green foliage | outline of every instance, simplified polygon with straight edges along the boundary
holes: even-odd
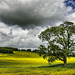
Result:
[[[37,53],[40,51],[36,49],[31,52]]]
[[[31,49],[27,49],[28,52],[31,52]]]
[[[7,47],[0,47],[0,53],[13,53],[13,51],[18,51],[18,49],[17,48]]]
[[[10,53],[8,54],[13,53],[13,51],[14,50],[8,49],[1,47],[0,49],[0,53]]]
[[[27,51],[25,49],[21,49],[21,51]]]
[[[47,47],[42,45],[40,45],[39,49],[40,49],[39,53],[40,57],[42,55],[45,59],[46,57],[49,59],[46,59],[50,62],[52,62],[56,60],[57,59],[58,59],[62,60],[65,64],[67,60],[66,58],[73,55],[75,50],[74,46],[75,42],[74,44],[74,39],[72,39],[72,36],[75,35],[75,27],[74,23],[66,21],[67,22],[63,22],[65,23],[58,25],[60,26],[50,27],[52,28],[47,28],[45,31],[41,32],[41,33],[38,37],[43,41],[47,41]]]

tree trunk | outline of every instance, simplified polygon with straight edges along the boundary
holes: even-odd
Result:
[[[67,60],[65,56],[64,61],[64,66],[68,65],[67,64]]]

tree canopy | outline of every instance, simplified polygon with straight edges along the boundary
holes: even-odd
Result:
[[[42,58],[46,58],[48,61],[49,62],[53,62],[58,59],[64,62],[64,65],[66,65],[67,61],[67,57],[73,56],[74,55],[75,47],[74,49],[75,42],[73,38],[73,37],[75,34],[75,26],[73,22],[65,21],[67,22],[65,22],[62,24],[61,24],[58,26],[51,27],[46,29],[45,31],[41,32],[39,36],[38,35],[39,39],[41,39],[43,41],[47,41],[47,45],[46,46],[42,45],[40,45],[39,50],[40,48],[39,55],[44,57]]]

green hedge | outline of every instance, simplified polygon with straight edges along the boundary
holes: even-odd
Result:
[[[9,53],[9,54],[14,52],[12,51],[18,51],[20,49],[9,47],[0,47],[0,53]]]
[[[13,53],[13,50],[7,49],[0,48],[0,53],[9,53],[7,54]]]
[[[1,48],[5,49],[9,49],[14,51],[18,51],[19,49],[18,48],[8,47],[0,47]]]

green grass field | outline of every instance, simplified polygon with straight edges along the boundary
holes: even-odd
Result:
[[[14,51],[14,54],[1,54],[0,52],[0,75],[75,75],[75,58],[74,57],[68,58],[68,63],[66,67],[63,66],[63,62],[62,62],[58,60],[51,64],[52,65],[48,64],[47,60],[46,60],[41,57],[38,57],[40,56],[36,53],[28,52]]]

